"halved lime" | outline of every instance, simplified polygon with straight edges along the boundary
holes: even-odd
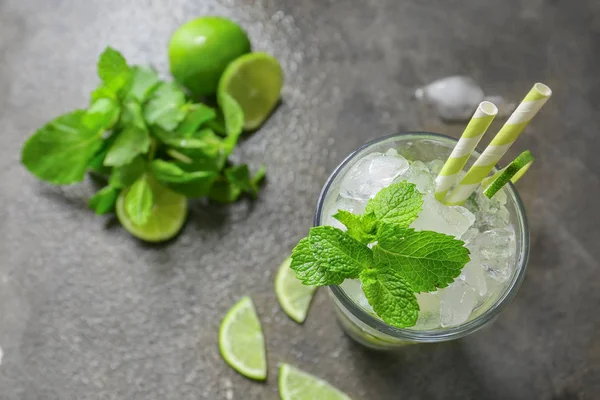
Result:
[[[227,66],[219,82],[218,93],[227,92],[239,103],[244,113],[244,129],[251,130],[258,128],[267,118],[277,103],[283,83],[283,72],[277,59],[266,53],[249,53],[238,58]]]
[[[521,178],[534,162],[534,158],[529,150],[522,153],[505,168],[498,172],[494,175],[484,180],[482,183],[484,189],[484,193],[488,198],[492,198],[509,180],[515,183]]]
[[[165,241],[174,237],[181,229],[185,221],[187,214],[188,206],[186,197],[172,191],[161,185],[153,179],[149,181],[152,189],[153,199],[153,207],[148,221],[143,225],[138,225],[133,222],[127,213],[125,207],[125,201],[129,188],[122,190],[117,200],[116,209],[116,213],[119,220],[123,227],[134,236],[142,240],[150,242],[158,242]]]
[[[279,386],[280,398],[283,400],[312,400],[316,399],[323,400],[352,400],[348,396],[323,380],[302,371],[287,364],[281,364],[279,371]]]
[[[301,323],[306,319],[307,313],[316,288],[316,287],[304,285],[296,277],[295,273],[290,267],[292,257],[288,257],[280,266],[275,281],[275,292],[280,305],[287,315],[296,322]]]
[[[231,367],[244,376],[257,380],[265,380],[267,375],[267,365],[264,338],[260,322],[256,313],[254,305],[250,297],[244,297],[228,311],[221,324],[219,334],[219,346],[221,354],[224,359]]]

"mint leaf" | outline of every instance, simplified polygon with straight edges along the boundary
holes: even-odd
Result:
[[[198,129],[201,126],[207,122],[214,120],[216,117],[216,113],[214,109],[203,104],[198,103],[188,105],[187,114],[181,123],[180,123],[175,132],[179,137],[191,137]]]
[[[258,191],[259,185],[265,174],[265,167],[262,165],[255,175],[251,177],[249,170],[247,165],[240,165],[227,168],[224,172],[224,177],[219,177],[215,182],[209,193],[211,199],[221,203],[231,203],[237,200],[244,192],[249,193],[252,197],[256,197]]]
[[[101,131],[92,130],[83,125],[82,118],[86,112],[79,110],[58,117],[44,126],[26,141],[21,154],[21,160],[25,167],[38,178],[54,184],[70,184],[83,180],[89,162],[102,145]]]
[[[135,100],[127,100],[123,105],[122,115],[121,120],[119,126],[123,128],[127,128],[133,126],[138,128],[142,130],[148,130],[148,129],[144,120],[142,108],[141,104]]]
[[[118,51],[108,46],[100,56],[97,67],[98,73],[106,88],[116,93],[122,90],[127,85],[128,85],[131,78],[131,71],[122,55]]]
[[[94,90],[91,94],[91,103],[95,102],[95,101],[103,98],[107,98],[116,101],[118,101],[118,97],[116,91],[112,90],[102,84]]]
[[[407,227],[417,218],[423,203],[422,194],[418,192],[414,184],[404,181],[399,183],[393,184],[380,190],[374,198],[369,201],[366,207],[365,213],[374,213],[378,220],[385,222]]]
[[[168,131],[174,130],[185,117],[186,113],[184,107],[186,100],[183,92],[175,83],[161,83],[156,89],[148,102],[144,107],[144,119],[151,125],[156,125]]]
[[[448,286],[460,273],[465,264],[469,262],[469,250],[464,246],[464,242],[457,240],[450,236],[431,231],[417,231],[397,225],[382,223],[377,232],[377,244],[373,249],[373,256],[376,265],[389,267],[394,269],[402,275],[409,283],[415,292],[428,292]]]
[[[234,149],[243,130],[244,118],[243,110],[234,98],[225,92],[223,92],[219,97],[219,105],[223,113],[227,135],[223,142],[223,149],[226,156],[230,154]]]
[[[150,136],[147,131],[133,125],[130,125],[121,132],[118,133],[118,135],[109,150],[104,161],[104,165],[109,166],[122,166],[131,162],[137,155],[146,153],[149,149],[151,142]]]
[[[260,166],[258,170],[251,179],[250,183],[252,187],[255,192],[258,192],[260,184],[261,184],[264,179],[266,172],[266,167],[264,164]]]
[[[300,240],[298,244],[292,251],[290,268],[295,271],[297,277],[304,285],[316,286],[339,285],[344,281],[345,277],[340,273],[329,270],[327,264],[316,258],[314,253],[309,243],[309,238],[307,237]]]
[[[401,328],[414,326],[417,320],[419,311],[419,305],[412,288],[402,275],[393,269],[389,268],[366,268],[360,274],[360,279],[365,296],[375,312],[385,322],[393,326]]]
[[[110,186],[117,188],[124,188],[130,186],[145,172],[146,162],[142,156],[137,156],[128,164],[118,167],[113,168],[110,176],[109,181]]]
[[[125,210],[133,223],[140,226],[146,224],[150,216],[153,204],[153,193],[146,176],[142,176],[131,186],[125,198],[125,205],[124,203]]]
[[[202,197],[208,195],[211,187],[216,178],[217,173],[213,171],[200,170],[196,171],[189,171],[185,168],[193,168],[195,164],[189,165],[182,163],[174,163],[161,160],[154,160],[150,166],[151,171],[154,177],[160,182],[167,186],[171,189],[188,197]]]
[[[90,198],[88,205],[97,215],[102,215],[113,211],[114,210],[117,199],[120,190],[111,186],[107,186],[102,189],[96,192],[94,196]]]
[[[328,226],[320,226],[311,228],[308,236],[310,245],[316,258],[328,264],[328,270],[342,274],[346,278],[357,278],[361,270],[373,266],[373,256],[371,251],[366,245],[362,244],[339,229]]]
[[[82,122],[85,127],[92,130],[109,130],[116,124],[119,118],[120,110],[119,102],[109,98],[99,98],[93,102],[89,109],[85,113],[82,118]]]
[[[244,164],[245,165],[239,165],[226,168],[224,172],[227,179],[230,182],[241,189],[244,192],[253,192],[253,188],[251,184],[250,177],[250,172],[248,166]]]
[[[131,70],[132,75],[131,80],[131,84],[128,92],[125,98],[134,99],[142,103],[146,101],[160,82],[157,72],[152,68],[148,67],[134,66]]]
[[[211,129],[216,133],[221,136],[227,136],[227,132],[225,126],[225,124],[222,113],[221,114],[217,114],[217,115],[216,119],[209,121],[206,123],[206,127]]]
[[[367,244],[373,242],[375,239],[375,234],[370,233],[371,227],[370,223],[364,223],[362,217],[345,210],[340,210],[332,216],[339,221],[347,227],[347,234],[362,243]]]
[[[181,153],[192,159],[217,158],[221,152],[222,148],[222,139],[217,136],[209,129],[202,129],[202,130],[195,132],[188,138],[172,138],[163,140],[165,144],[176,149]]]
[[[88,163],[88,168],[94,172],[101,175],[109,175],[112,168],[104,165],[104,160],[108,151],[114,142],[117,135],[113,133],[102,141],[100,148],[96,151],[95,155],[92,157]]]
[[[226,204],[234,202],[241,196],[242,192],[241,188],[234,184],[222,178],[216,181],[210,189],[210,191],[208,195],[211,200],[221,203]]]

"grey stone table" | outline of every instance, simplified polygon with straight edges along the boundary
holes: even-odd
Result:
[[[109,399],[277,399],[276,374],[278,362],[290,362],[331,382],[357,399],[600,399],[600,138],[600,75],[600,3],[593,0],[566,2],[535,0],[509,1],[284,0],[162,1],[0,0],[0,346],[3,352],[0,370],[0,400]],[[489,328],[453,343],[410,347],[397,354],[373,353],[353,343],[338,328],[324,290],[319,292],[304,326],[297,326],[279,310],[272,288],[276,267],[309,228],[317,194],[331,170],[352,150],[367,140],[396,131],[423,129],[459,136],[461,125],[444,125],[428,114],[411,98],[415,87],[455,72],[474,76],[489,91],[518,101],[536,80],[551,85],[555,94],[510,154],[530,148],[539,160],[519,186],[528,210],[532,234],[532,255],[526,279],[517,298]],[[195,207],[181,237],[165,246],[147,246],[132,238],[110,218],[95,217],[85,206],[93,188],[91,184],[59,189],[37,182],[18,162],[23,139],[53,116],[86,104],[88,92],[96,85],[95,59],[107,43],[121,50],[132,63],[150,63],[167,74],[166,42],[171,32],[188,18],[216,13],[236,19],[248,30],[256,49],[269,51],[281,60],[287,76],[282,105],[266,125],[243,143],[240,157],[255,166],[264,161],[268,167],[268,183],[256,203],[243,202],[229,207]],[[264,385],[237,376],[220,358],[217,346],[217,327],[225,311],[243,294],[254,297],[268,341],[269,379]]]

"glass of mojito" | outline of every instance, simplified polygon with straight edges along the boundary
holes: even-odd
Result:
[[[366,144],[348,156],[333,172],[324,187],[319,198],[314,222],[314,226],[330,226],[346,229],[334,216],[341,209],[357,214],[363,213],[368,202],[381,190],[395,183],[406,181],[415,185],[422,195],[422,208],[417,217],[409,226],[416,231],[433,231],[449,235],[464,242],[464,246],[470,250],[470,260],[451,283],[434,291],[415,293],[419,308],[417,322],[409,328],[399,328],[386,323],[376,314],[368,302],[358,279],[346,279],[339,285],[328,286],[339,321],[350,337],[367,346],[382,349],[391,349],[408,344],[446,341],[459,338],[474,332],[492,321],[514,297],[524,277],[529,253],[529,234],[524,207],[514,187],[509,183],[490,199],[479,190],[472,194],[462,206],[447,206],[435,200],[434,194],[436,177],[458,140],[440,134],[421,132],[411,132],[384,137]],[[465,167],[471,166],[480,154],[474,151]]]

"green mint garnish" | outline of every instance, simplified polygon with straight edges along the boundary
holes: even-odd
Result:
[[[422,207],[423,201],[422,194],[418,192],[415,185],[404,181],[399,183],[391,185],[380,190],[374,198],[369,201],[366,207],[365,213],[374,213],[377,220],[379,221],[408,227],[417,217]]]
[[[338,210],[338,212],[332,216],[347,227],[347,234],[361,243],[366,244],[373,242],[375,239],[374,230],[376,221],[373,213],[366,214],[362,216],[354,214],[345,210]]]
[[[457,240],[451,236],[431,231],[418,231],[393,224],[383,223],[377,233],[377,244],[373,248],[375,264],[395,269],[407,280],[415,292],[427,292],[448,286],[459,275],[461,270],[469,260],[469,250],[464,246],[464,242]]]
[[[300,240],[298,244],[292,251],[292,262],[290,266],[296,273],[297,278],[302,281],[303,285],[318,286],[337,285],[342,283],[345,278],[341,273],[334,272],[330,269],[327,261],[323,262],[317,257],[311,248],[309,241],[309,236]]]
[[[394,326],[402,327],[413,326],[418,318],[419,306],[415,295],[410,285],[401,274],[392,268],[367,268],[360,273],[360,279],[365,296],[376,313],[387,323]]]
[[[234,202],[244,194],[255,197],[265,173],[264,166],[253,176],[247,165],[234,165],[229,158],[237,144],[244,126],[244,114],[241,107],[231,95],[223,93],[218,97],[219,109],[189,99],[177,83],[162,81],[156,71],[150,67],[130,66],[118,51],[109,47],[99,56],[97,71],[102,83],[92,91],[89,107],[61,115],[41,128],[28,139],[22,150],[22,164],[38,178],[53,184],[64,185],[81,182],[90,170],[106,179],[108,184],[89,200],[89,207],[99,215],[114,211],[115,203],[122,204],[133,222],[139,225],[147,221],[152,203],[151,197],[157,183],[189,198],[206,197],[224,203]],[[127,199],[120,203],[119,196],[124,195]]]
[[[347,232],[328,226],[312,227],[307,238],[302,239],[293,251],[291,267],[303,284],[315,286],[338,285],[344,280],[360,278],[365,296],[374,310],[387,324],[403,328],[415,325],[418,316],[419,308],[415,293],[434,290],[445,287],[455,279],[469,260],[469,252],[463,242],[445,234],[429,231],[416,231],[408,227],[417,217],[422,208],[423,200],[415,185],[407,182],[400,182],[384,188],[369,202],[363,215],[358,215],[340,209],[334,216],[348,228]],[[374,244],[372,251],[366,244]]]
[[[327,226],[312,227],[307,237],[293,250],[291,268],[296,272],[299,279],[305,284],[315,286],[338,284],[347,278],[354,279],[358,278],[359,272],[373,264],[372,252],[366,245],[362,244],[339,229]]]

